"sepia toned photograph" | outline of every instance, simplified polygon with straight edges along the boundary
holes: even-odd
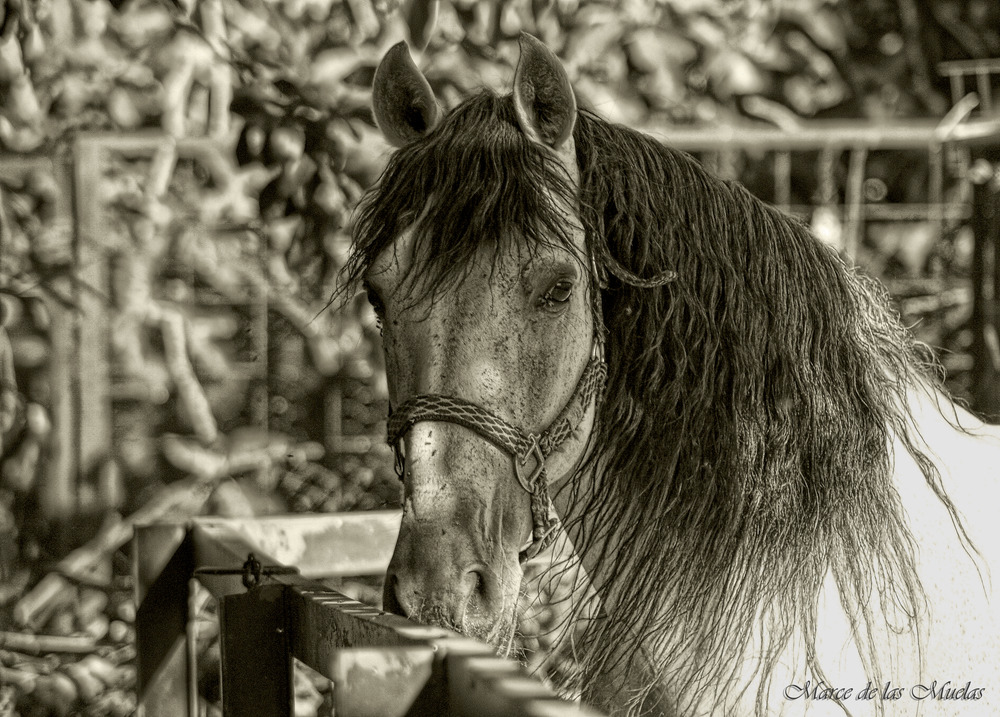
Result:
[[[995,0],[0,0],[0,717],[994,717],[1000,713],[1000,3]]]

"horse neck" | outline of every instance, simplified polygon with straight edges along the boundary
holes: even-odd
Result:
[[[934,463],[939,475],[928,479],[896,436],[893,446],[894,463],[893,482],[909,518],[910,529],[918,545],[925,540],[949,540],[961,553],[959,560],[971,560],[980,572],[989,563],[1000,564],[1000,547],[995,539],[991,507],[1000,503],[1000,433],[1000,425],[987,424],[937,390],[918,385],[908,392],[908,404],[916,446]],[[941,512],[950,505],[954,507],[955,516],[946,516]],[[934,477],[937,481],[941,491],[935,490]]]
[[[993,455],[1000,446],[1000,425],[986,423],[966,409],[953,401],[938,388],[927,385],[916,385],[907,390],[907,412],[917,448],[925,452],[941,473],[946,488],[960,485],[968,478],[976,478],[977,469],[989,467],[978,464],[980,460]],[[899,488],[899,481],[914,478],[904,470],[896,470],[895,479]],[[905,448],[895,444],[894,448],[897,459]],[[954,470],[954,466],[972,466],[973,470]],[[962,452],[972,451],[963,461]],[[995,470],[1000,471],[1000,466],[994,466]],[[924,480],[922,476],[916,476],[920,480]]]
[[[934,542],[934,554],[964,565],[963,577],[978,575],[988,590],[990,574],[1000,568],[1000,548],[993,548],[990,530],[995,520],[989,515],[990,507],[1000,503],[1000,481],[988,480],[1000,470],[1000,426],[987,426],[932,387],[920,385],[909,388],[904,415],[908,416],[911,445],[934,463],[939,475],[928,479],[901,436],[892,439],[893,487],[900,498],[914,542],[922,547]],[[615,577],[630,572],[617,558],[614,542],[620,538],[613,533],[582,557],[583,568],[598,594],[604,611],[613,612],[631,587]],[[850,634],[836,584],[829,578],[819,599],[820,631],[841,636],[835,645],[818,645],[820,665],[830,665],[837,674],[865,674],[855,655],[847,667],[836,664],[843,651],[843,638]],[[884,634],[885,642],[901,648],[884,656],[884,665],[894,664],[897,654],[910,654],[911,642],[917,639],[916,633],[893,634],[890,629]],[[743,696],[718,694],[721,705],[755,696],[757,674],[734,675],[736,682],[748,687]],[[796,646],[789,646],[789,655],[780,659],[797,673],[786,676],[789,681],[797,678],[801,655],[792,654]],[[563,517],[572,513],[565,491],[557,495],[557,509]],[[570,540],[574,540],[573,532],[590,528],[584,515],[570,525]],[[878,634],[892,618],[876,614],[874,630]],[[621,639],[623,650],[634,652],[636,639]],[[767,643],[767,637],[761,633],[748,648]],[[924,566],[921,570],[921,581],[937,566]],[[958,523],[947,509],[948,503],[957,509]],[[746,714],[753,714],[753,703],[746,703]],[[920,671],[920,665],[907,665],[906,669]],[[933,602],[933,589],[927,597]]]

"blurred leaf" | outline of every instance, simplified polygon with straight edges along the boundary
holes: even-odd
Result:
[[[440,0],[411,0],[405,9],[405,20],[413,46],[421,50],[426,48],[435,29],[439,12]]]

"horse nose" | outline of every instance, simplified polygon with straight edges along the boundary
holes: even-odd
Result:
[[[492,591],[486,570],[480,565],[471,563],[460,567],[442,566],[437,569],[419,569],[413,565],[391,566],[387,573],[383,597],[384,609],[389,612],[427,622],[441,622],[453,627],[460,627],[467,616],[488,614]]]
[[[389,612],[430,622],[446,622],[451,626],[460,626],[469,612],[481,613],[488,603],[486,581],[483,571],[476,567],[460,569],[452,579],[439,579],[405,570],[397,570],[388,572],[384,596],[384,608]]]

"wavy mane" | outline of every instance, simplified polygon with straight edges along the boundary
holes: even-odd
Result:
[[[766,711],[766,690],[780,654],[791,645],[801,648],[811,675],[823,677],[814,651],[819,596],[826,576],[832,574],[870,676],[881,675],[874,640],[879,631],[911,632],[917,642],[923,597],[915,566],[915,550],[892,479],[891,439],[898,436],[950,513],[961,536],[967,538],[933,464],[924,453],[907,406],[907,390],[937,383],[926,351],[902,328],[880,284],[853,271],[799,222],[757,200],[738,184],[715,179],[689,156],[582,110],[573,133],[581,172],[578,199],[589,248],[606,280],[602,296],[609,376],[586,463],[570,486],[577,550],[616,565],[614,579],[632,589],[607,619],[591,621],[580,653],[582,681],[608,668],[624,635],[642,638],[668,697],[680,711],[705,693],[727,698],[725,686],[750,655],[758,662],[757,712]],[[430,267],[441,282],[467,264],[476,247],[511,235],[524,242],[570,244],[560,216],[538,187],[569,197],[575,190],[553,160],[524,137],[516,125],[511,99],[484,91],[455,108],[431,134],[394,154],[381,181],[361,206],[356,226],[357,246],[348,268],[353,280],[411,223],[434,245]],[[675,271],[676,280],[652,289],[634,280],[655,275]],[[603,538],[617,532],[619,540],[609,547]]]
[[[666,694],[682,709],[698,696],[722,692],[751,648],[759,650],[757,712],[765,712],[768,678],[786,647],[799,646],[813,677],[823,678],[814,651],[819,593],[828,572],[832,573],[870,676],[881,674],[873,637],[882,630],[910,631],[919,644],[917,617],[924,599],[915,567],[915,550],[892,480],[891,437],[899,436],[965,537],[935,466],[921,450],[908,408],[907,389],[937,382],[927,352],[901,325],[881,284],[854,271],[796,220],[764,204],[738,184],[715,179],[692,158],[638,133],[582,112],[575,131],[584,222],[592,239],[631,272],[642,277],[672,269],[679,278],[657,290],[637,287],[612,277],[603,295],[609,381],[593,438],[593,489],[576,491],[574,519],[584,534],[583,550],[617,526],[625,526],[612,559],[625,567],[614,579],[635,587],[614,615],[592,627],[584,670],[605,670],[616,636],[638,634],[659,658],[651,667],[666,680]]]

